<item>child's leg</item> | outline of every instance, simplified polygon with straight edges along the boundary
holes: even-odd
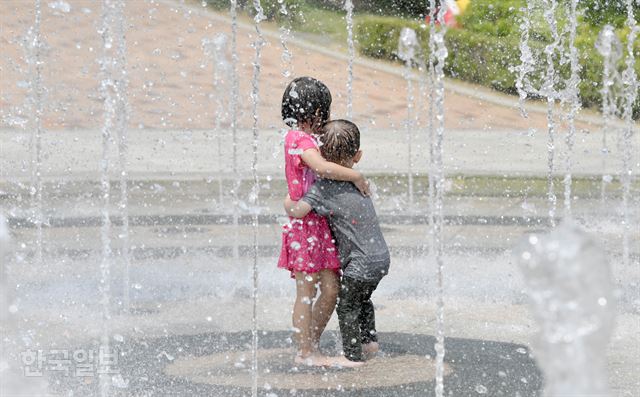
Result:
[[[315,346],[319,345],[320,338],[335,308],[340,286],[337,274],[332,270],[326,269],[319,272],[319,277],[320,295],[316,300],[313,307],[312,330],[312,341]]]
[[[374,306],[370,298],[377,285],[378,284],[368,284],[364,289],[362,296],[363,300],[358,320],[360,325],[362,343],[367,344],[373,342],[377,342]]]
[[[362,297],[366,299],[362,304],[359,319],[361,334],[363,355],[368,359],[373,357],[378,352],[379,348],[377,341],[377,333],[375,323],[375,317],[374,306],[370,298],[377,285],[374,284],[367,286],[366,291]]]
[[[312,328],[312,304],[316,294],[316,285],[318,277],[317,274],[309,274],[302,272],[295,272],[296,284],[296,299],[293,309],[293,325],[296,335],[296,340],[298,344],[298,355],[304,358],[308,357],[314,352]]]
[[[361,295],[362,287],[361,283],[348,277],[343,277],[342,279],[338,305],[337,310],[340,328],[343,344],[344,356],[351,361],[363,361],[361,335],[359,318],[361,310],[361,304],[363,300]]]

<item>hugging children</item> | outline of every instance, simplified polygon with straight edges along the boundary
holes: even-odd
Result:
[[[296,298],[293,310],[293,325],[299,350],[294,361],[311,365],[360,366],[365,357],[378,351],[373,305],[370,298],[382,277],[387,273],[390,261],[387,247],[381,232],[365,179],[351,167],[361,159],[359,130],[354,124],[345,120],[328,121],[330,115],[331,95],[327,87],[315,78],[303,77],[291,82],[285,91],[282,102],[282,118],[291,128],[285,138],[285,169],[288,191],[285,207],[291,218],[283,233],[281,254],[278,267],[289,270],[296,281]],[[345,356],[329,358],[321,354],[318,348],[320,337],[334,309],[339,294],[338,314]],[[318,286],[321,294],[316,298]]]

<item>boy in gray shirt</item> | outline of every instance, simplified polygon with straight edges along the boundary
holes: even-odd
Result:
[[[335,239],[342,267],[341,288],[337,310],[343,343],[344,357],[336,358],[333,364],[343,366],[352,367],[361,365],[365,355],[377,352],[378,348],[375,325],[374,309],[370,297],[380,281],[388,272],[390,261],[389,251],[381,231],[373,203],[369,197],[364,197],[352,183],[328,179],[318,179],[301,200],[296,202],[286,198],[285,208],[290,215],[296,217],[303,217],[312,210],[327,218]],[[327,160],[350,168],[361,159],[362,153],[359,149],[360,143],[360,134],[356,125],[346,120],[333,120],[324,125],[320,149],[323,157]]]

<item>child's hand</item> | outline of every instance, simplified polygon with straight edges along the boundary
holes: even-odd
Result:
[[[369,181],[365,179],[365,177],[361,174],[360,173],[360,178],[355,181],[354,182],[355,185],[360,192],[366,197],[370,195]]]
[[[287,194],[284,200],[284,204],[283,202],[284,208],[286,213],[289,214],[289,209],[295,205],[291,199],[289,194]]]
[[[313,208],[307,203],[303,201],[293,201],[288,194],[284,201],[284,209],[288,215],[297,218],[302,218],[308,214]]]

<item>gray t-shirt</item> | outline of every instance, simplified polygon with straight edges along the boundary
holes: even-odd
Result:
[[[302,200],[309,204],[319,215],[327,217],[330,226],[335,237],[344,276],[367,282],[379,282],[382,277],[388,273],[390,258],[389,252],[380,228],[377,216],[371,199],[362,195],[352,183],[319,178],[311,187]]]

